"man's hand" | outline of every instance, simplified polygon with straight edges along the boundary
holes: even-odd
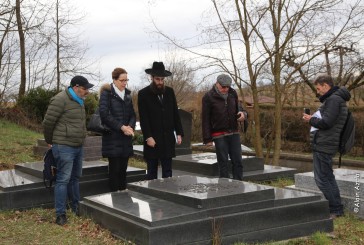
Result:
[[[181,135],[177,135],[177,145],[180,145],[182,143],[182,139]]]
[[[155,147],[156,143],[153,137],[149,137],[146,141],[148,146],[152,147],[153,149]]]
[[[208,142],[204,145],[209,146],[213,146],[213,142],[211,141],[212,142]]]
[[[312,116],[307,114],[303,113],[303,117],[302,117],[304,121],[308,122],[308,120],[309,122]]]
[[[240,111],[240,112],[237,113],[237,121],[239,121],[240,122],[245,120],[245,114],[244,113]]]

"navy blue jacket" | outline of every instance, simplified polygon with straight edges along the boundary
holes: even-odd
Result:
[[[102,157],[127,157],[133,155],[132,136],[127,136],[122,132],[121,128],[123,125],[128,126],[128,125],[135,129],[136,117],[132,102],[131,93],[128,89],[125,89],[125,96],[124,100],[117,95],[113,86],[109,84],[102,85],[100,92],[100,99],[99,103],[100,115],[102,122],[106,125],[111,129],[111,133],[104,133],[102,137]]]

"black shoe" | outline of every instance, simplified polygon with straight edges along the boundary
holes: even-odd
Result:
[[[60,225],[61,226],[65,225],[67,222],[67,218],[65,214],[64,214],[57,216],[56,220],[56,224]]]

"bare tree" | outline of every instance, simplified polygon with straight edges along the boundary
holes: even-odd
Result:
[[[0,4],[0,104],[6,101],[8,95],[6,92],[11,86],[10,79],[13,75],[19,64],[18,60],[16,59],[17,55],[15,54],[16,46],[16,39],[14,36],[12,31],[14,27],[13,19],[15,14],[15,9],[10,3],[10,1],[5,1]]]
[[[4,40],[1,48],[13,46],[7,52],[13,52],[8,63],[2,62],[2,70],[8,69],[6,80],[1,80],[6,86],[1,87],[3,94],[10,92],[8,89],[19,88],[18,97],[20,97],[28,90],[37,86],[42,86],[46,85],[49,87],[56,86],[59,91],[63,81],[74,75],[81,73],[97,80],[100,75],[97,68],[97,60],[87,57],[88,48],[86,42],[80,38],[81,33],[78,26],[82,24],[83,15],[76,12],[78,10],[72,6],[65,0],[55,0],[51,1],[39,0],[29,2],[20,0],[15,2],[15,7],[10,0],[1,5],[0,12],[7,19],[0,19],[0,25],[4,26],[4,35],[0,36]],[[10,18],[10,12],[7,10],[13,10],[17,18]],[[18,53],[21,61],[14,60]],[[18,37],[11,35],[14,32],[18,33]],[[14,71],[15,64],[21,64]],[[19,44],[17,48],[12,44],[14,43]],[[6,40],[12,40],[12,43],[6,42]],[[5,55],[2,59],[4,62]]]
[[[224,0],[212,0],[217,21],[209,26],[204,28],[198,38],[203,41],[194,45],[187,45],[183,42],[176,40],[163,32],[155,26],[156,32],[167,39],[170,43],[199,57],[205,61],[203,67],[216,67],[217,71],[221,70],[229,73],[234,79],[237,87],[241,91],[241,84],[245,83],[251,88],[254,101],[254,118],[256,130],[255,142],[260,142],[259,123],[259,114],[258,95],[260,91],[256,81],[271,82],[274,87],[275,107],[271,137],[271,141],[274,142],[272,163],[277,165],[280,155],[282,128],[281,113],[286,93],[290,88],[291,84],[304,76],[307,83],[312,75],[320,68],[312,64],[320,62],[320,56],[325,52],[321,49],[326,44],[331,49],[346,37],[351,38],[356,36],[355,30],[361,34],[363,20],[359,17],[363,15],[360,4],[360,0],[354,3],[352,1],[326,0],[287,1],[283,0],[255,1],[237,0],[233,2]],[[254,146],[260,154],[261,144]],[[314,67],[311,71],[307,69]],[[305,66],[306,70],[301,69]]]
[[[74,7],[70,1],[64,0],[55,0],[51,1],[46,1],[48,7],[43,10],[48,13],[44,23],[39,27],[37,33],[33,33],[34,36],[33,41],[39,45],[34,47],[32,54],[39,62],[32,62],[33,70],[33,81],[38,84],[49,84],[49,86],[56,86],[56,90],[60,90],[63,83],[71,76],[81,73],[89,77],[99,79],[99,74],[97,68],[97,60],[87,57],[89,48],[86,41],[81,39],[82,33],[79,28],[83,22],[84,14],[82,14]]]
[[[171,52],[169,57],[167,57],[166,62],[167,70],[171,71],[172,75],[166,80],[166,84],[174,89],[176,95],[177,103],[180,108],[187,104],[185,103],[190,101],[192,95],[195,90],[194,74],[193,69],[189,66],[189,62],[187,60],[183,60],[177,57],[177,55]]]

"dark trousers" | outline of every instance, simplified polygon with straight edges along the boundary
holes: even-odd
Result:
[[[239,134],[233,134],[229,135],[223,137],[214,139],[216,153],[219,169],[220,178],[229,178],[230,176],[228,171],[228,167],[229,155],[232,163],[232,169],[233,179],[242,180],[243,175],[242,154],[240,138]]]
[[[341,202],[340,192],[334,175],[332,165],[333,163],[332,159],[333,155],[317,152],[313,152],[314,175],[315,181],[318,187],[329,202],[329,206],[330,212],[339,215],[343,215],[343,206]]]
[[[128,161],[129,157],[111,157],[113,158],[108,158],[109,164],[109,182],[110,190],[113,191],[122,190],[126,189],[127,182],[126,179],[126,172],[128,164]]]
[[[172,177],[172,158],[163,158],[159,159],[146,159],[147,165],[147,180],[157,179],[158,177],[158,165],[160,159],[162,170],[162,178],[165,178]]]

